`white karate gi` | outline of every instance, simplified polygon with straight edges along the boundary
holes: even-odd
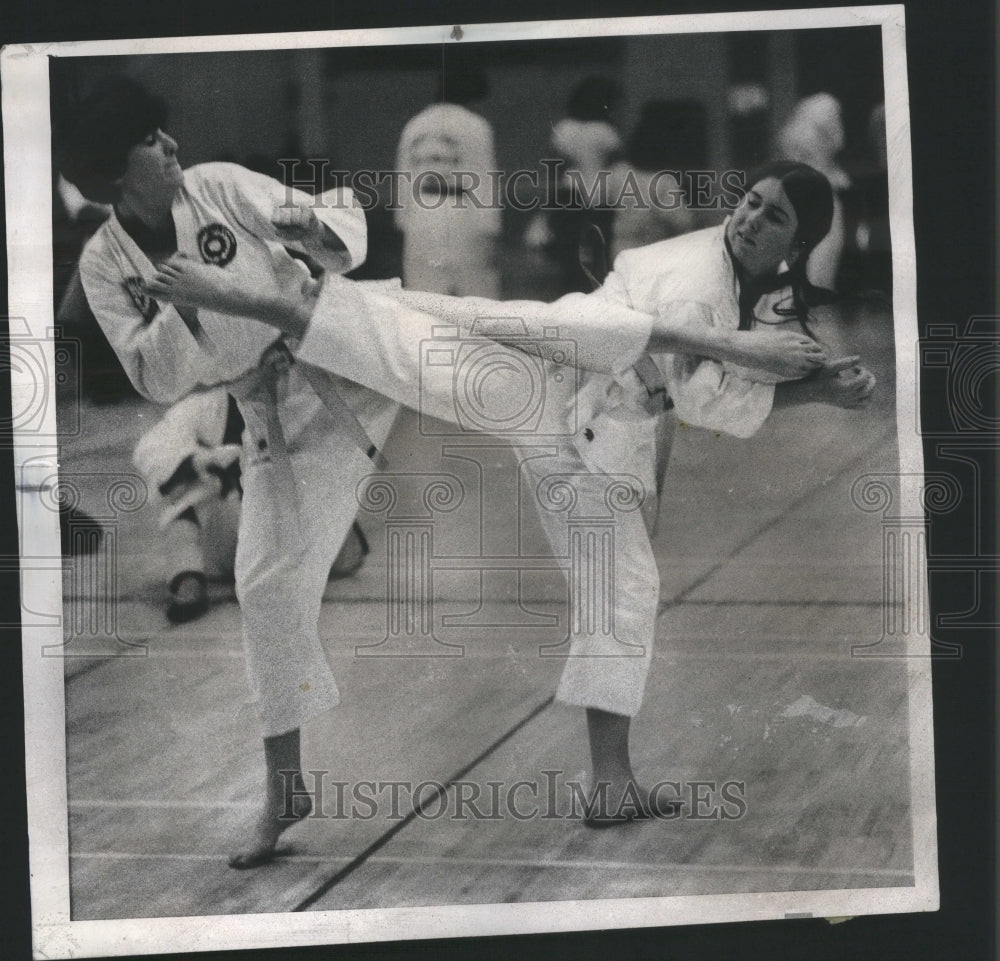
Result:
[[[88,243],[81,258],[81,276],[90,306],[136,388],[151,400],[168,404],[196,389],[244,379],[233,389],[246,424],[242,481],[244,492],[235,575],[242,613],[249,682],[264,737],[285,733],[336,704],[340,698],[317,634],[318,613],[330,568],[356,515],[356,485],[372,468],[372,461],[319,397],[299,364],[268,379],[255,391],[243,375],[256,370],[263,352],[277,339],[274,329],[256,321],[198,311],[199,339],[174,307],[157,304],[144,295],[139,282],[153,279],[155,268],[113,214]],[[363,262],[367,244],[364,215],[347,190],[324,193],[315,215],[343,241],[346,251],[331,251],[316,238],[299,244],[282,238],[271,222],[273,209],[291,199],[297,205],[311,205],[314,199],[233,164],[207,164],[187,169],[172,208],[179,252],[218,265],[251,288],[274,270],[275,258],[288,258],[287,247],[306,252],[329,271],[343,272]],[[391,400],[347,380],[329,379],[375,445],[382,446],[399,408]],[[288,457],[280,456],[281,439]]]
[[[500,280],[496,249],[501,228],[501,210],[491,188],[490,173],[498,171],[492,128],[484,118],[457,103],[441,103],[430,106],[413,117],[403,129],[398,150],[396,169],[411,178],[401,183],[400,196],[401,209],[396,214],[396,224],[403,234],[403,282],[409,288],[458,295],[474,294],[489,297],[500,296]]]
[[[641,507],[655,497],[658,418],[646,411],[647,389],[631,367],[644,355],[654,314],[666,311],[720,327],[739,328],[738,281],[723,239],[723,227],[715,227],[621,254],[603,287],[592,295],[570,294],[551,304],[523,301],[497,303],[476,298],[449,298],[375,285],[327,284],[320,293],[311,324],[297,349],[298,356],[315,365],[356,378],[373,389],[433,416],[456,421],[454,366],[428,364],[426,349],[442,320],[462,331],[499,335],[514,317],[523,323],[537,353],[548,360],[546,387],[560,396],[563,423],[543,422],[536,431],[541,441],[555,439],[559,452],[551,457],[526,459],[525,469],[539,495],[540,516],[555,553],[566,555],[571,523],[581,518],[612,519],[613,538],[591,540],[584,568],[595,572],[613,563],[612,599],[599,598],[581,581],[571,585],[570,651],[556,696],[563,702],[631,716],[639,709],[652,652],[659,579]],[[771,410],[775,377],[735,365],[682,355],[653,355],[680,418],[687,423],[748,438],[761,426]],[[548,345],[573,339],[578,366],[603,373],[587,374],[581,389],[554,364]],[[498,365],[497,378],[508,377],[511,391],[520,387],[516,359],[508,366]],[[757,305],[759,318],[778,321],[772,308],[780,293]],[[575,507],[552,511],[568,491],[555,476],[573,488]],[[568,428],[567,410],[575,415],[575,431]],[[491,347],[499,359],[507,348]]]

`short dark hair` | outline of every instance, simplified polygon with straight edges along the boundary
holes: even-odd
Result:
[[[151,133],[165,126],[168,111],[166,101],[148,92],[140,83],[128,77],[117,77],[102,82],[85,98],[64,131],[56,149],[58,166],[64,177],[76,186],[87,199],[99,203],[115,203],[119,198],[119,192],[114,183],[126,172],[129,150]]]

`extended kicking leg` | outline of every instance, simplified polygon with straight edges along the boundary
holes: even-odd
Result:
[[[199,263],[179,254],[160,265],[155,278],[145,286],[150,296],[179,305],[258,319],[293,337],[302,338],[310,324],[321,284],[305,275],[300,266],[290,258],[275,258],[275,277],[260,277],[253,290],[236,284],[222,268]],[[804,377],[831,362],[821,345],[801,332],[765,330],[735,331],[711,326],[699,304],[679,303],[669,305],[654,318],[647,345],[649,350],[700,356],[766,370],[788,379]],[[436,298],[432,295],[397,290],[391,298],[438,317],[449,317],[450,312],[466,319],[478,312],[501,311],[518,313],[529,315],[558,306],[526,302],[492,302],[477,298]],[[472,327],[473,331],[519,348],[524,337],[506,337],[495,317],[482,316]],[[363,312],[363,298],[357,286],[334,276],[323,280],[336,285],[338,297],[356,300],[354,308]],[[588,300],[584,298],[564,307],[571,322],[564,331],[573,338],[579,334],[577,323],[582,319],[572,312]],[[558,314],[544,314],[550,325],[559,325]],[[540,343],[530,337],[531,352],[537,352]],[[583,367],[601,370],[601,364],[582,363]]]

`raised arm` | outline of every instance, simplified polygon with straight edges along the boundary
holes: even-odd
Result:
[[[350,188],[335,188],[314,196],[284,185],[277,180],[232,164],[199,167],[208,188],[227,209],[229,216],[259,238],[295,248],[315,259],[322,268],[339,274],[358,267],[364,262],[367,252],[367,232],[364,212]]]

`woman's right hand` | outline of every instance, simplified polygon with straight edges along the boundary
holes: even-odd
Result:
[[[735,354],[731,359],[742,366],[766,370],[783,378],[796,379],[804,377],[823,367],[827,359],[824,349],[815,341],[801,332],[758,329],[751,331],[737,331],[732,333]]]

